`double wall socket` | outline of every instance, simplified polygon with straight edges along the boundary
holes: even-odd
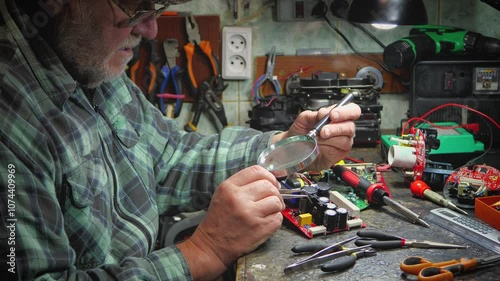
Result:
[[[252,74],[252,53],[251,49],[252,45],[252,30],[248,27],[224,27],[222,31],[222,78],[229,80],[241,80],[250,79]]]

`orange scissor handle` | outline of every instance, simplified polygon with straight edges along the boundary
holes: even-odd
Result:
[[[195,45],[191,43],[189,43],[183,46],[185,51],[187,60],[187,67],[190,80],[194,88],[197,89],[198,87],[193,71],[193,65],[192,65],[194,53],[195,51]]]
[[[417,275],[425,268],[430,267],[441,267],[445,266],[459,263],[459,261],[455,259],[436,263],[425,260],[423,257],[415,256],[411,256],[413,257],[409,257],[402,261],[400,265],[400,269],[404,272],[408,274]]]
[[[464,272],[472,271],[476,269],[477,265],[477,259],[475,258],[471,259],[467,259],[461,258],[459,262],[455,264],[450,265],[441,267],[429,267],[425,268],[419,273],[418,278],[419,281],[454,281],[454,276]]]
[[[216,76],[219,74],[216,65],[216,61],[215,63],[214,59],[211,46],[209,41],[205,41],[205,40],[199,43],[200,48],[209,59],[211,64],[214,75]]]

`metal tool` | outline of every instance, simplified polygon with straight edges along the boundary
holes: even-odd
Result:
[[[165,53],[166,59],[166,64],[162,67],[161,71],[163,80],[161,82],[160,93],[156,95],[159,99],[159,104],[161,112],[165,115],[166,113],[165,101],[163,100],[166,98],[175,98],[175,105],[173,113],[171,117],[175,118],[178,117],[182,108],[182,101],[184,97],[182,94],[182,85],[181,76],[182,72],[181,68],[177,65],[176,60],[179,55],[178,50],[178,40],[174,38],[170,38],[163,41],[163,48]],[[172,80],[175,92],[175,96],[168,95],[166,92],[167,86],[170,79]]]
[[[431,189],[424,181],[420,180],[414,180],[410,185],[410,189],[413,195],[417,196],[417,197],[426,199],[450,209],[456,211],[465,215],[468,215],[468,213],[458,207],[449,200],[435,192],[431,190]]]
[[[410,210],[398,202],[389,197],[391,196],[382,185],[378,183],[373,184],[371,183],[363,177],[361,177],[354,172],[341,165],[335,165],[332,170],[335,174],[337,176],[343,180],[357,191],[361,196],[359,197],[365,197],[368,202],[372,204],[385,204],[407,217],[413,223],[419,222],[418,223],[428,228],[431,226],[421,219],[419,215]]]
[[[224,83],[220,70],[220,65],[217,58],[213,52],[209,41],[201,40],[198,25],[193,15],[187,16],[185,22],[186,32],[188,36],[189,43],[184,45],[187,61],[187,68],[189,77],[189,81],[192,89],[190,92],[192,97],[197,99],[195,105],[193,105],[194,115],[192,119],[188,124],[184,126],[185,130],[190,132],[197,131],[197,126],[202,113],[208,111],[215,119],[219,121],[221,126],[225,127],[229,126],[221,98],[222,92],[228,87]],[[202,83],[199,88],[194,74],[193,67],[193,57],[198,47],[206,56],[210,62],[213,74],[213,76]]]
[[[306,198],[310,198],[310,197],[303,189],[299,188],[294,188],[296,189],[279,189],[279,191],[283,199]]]
[[[387,234],[383,232],[367,230],[362,230],[357,232],[357,234],[360,238],[355,241],[355,245],[360,246],[367,245],[371,245],[372,248],[379,249],[390,249],[406,247],[423,248],[451,249],[467,248],[467,246],[428,241],[423,241],[411,240],[395,235]]]
[[[500,255],[495,255],[484,258],[475,258],[469,259],[461,258],[458,260],[455,259],[446,261],[436,262],[432,262],[424,259],[424,258],[415,256],[407,258],[401,262],[400,267],[403,272],[413,275],[418,275],[418,280],[430,280],[450,281],[454,280],[454,276],[467,272],[500,264]]]
[[[144,65],[144,70],[143,85],[145,92],[144,92],[147,98],[152,104],[156,105],[156,100],[157,100],[156,96],[157,90],[157,76],[161,75],[160,70],[157,69],[157,65],[159,61],[159,57],[157,51],[157,41],[154,39],[149,39],[145,40],[142,40],[149,54],[149,63]]]
[[[261,96],[259,92],[266,81],[270,82],[275,90],[275,94],[279,95],[282,94],[281,84],[274,77],[274,70],[276,58],[276,47],[272,46],[271,50],[268,56],[266,68],[266,73],[260,76],[255,82],[253,88],[254,97],[257,104]]]
[[[293,136],[282,140],[270,146],[261,153],[258,158],[257,163],[271,172],[277,178],[282,178],[304,169],[314,161],[319,153],[319,149],[317,143],[317,136],[322,128],[330,122],[330,112],[321,119],[307,135]],[[349,103],[353,98],[353,94],[348,94],[332,109],[337,108]]]
[[[290,273],[311,266],[317,265],[333,259],[337,258],[357,252],[360,250],[366,249],[370,247],[370,245],[367,245],[359,247],[351,248],[344,250],[318,256],[294,263],[284,268],[284,273]]]

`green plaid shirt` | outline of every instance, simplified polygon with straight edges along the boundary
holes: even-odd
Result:
[[[260,152],[268,145],[271,133],[262,133],[247,128],[231,127],[218,134],[204,136],[196,133],[187,133],[181,130],[175,121],[167,119],[145,99],[139,89],[124,75],[95,89],[95,105],[86,98],[84,91],[66,71],[58,58],[42,38],[35,36],[29,22],[15,6],[14,0],[0,0],[0,208],[3,224],[0,234],[2,276],[13,277],[7,270],[11,247],[15,253],[15,272],[21,280],[111,279],[126,280],[191,280],[186,261],[175,246],[155,250],[160,214],[205,209],[215,188],[226,178],[245,167],[254,164]]]

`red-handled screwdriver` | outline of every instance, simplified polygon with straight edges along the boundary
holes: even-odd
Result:
[[[437,204],[441,205],[445,207],[461,213],[468,216],[468,213],[458,207],[449,200],[445,198],[437,193],[431,190],[431,189],[424,181],[420,180],[416,180],[411,183],[410,188],[411,192],[417,197],[429,200]]]
[[[361,177],[353,171],[341,165],[337,165],[333,167],[332,171],[349,185],[354,188],[361,197],[365,197],[370,204],[384,204],[389,206],[400,213],[409,218],[412,223],[418,223],[428,228],[430,228],[429,224],[422,220],[419,215],[410,210],[398,202],[390,198],[390,195],[386,189],[379,183],[373,184],[363,177]]]

